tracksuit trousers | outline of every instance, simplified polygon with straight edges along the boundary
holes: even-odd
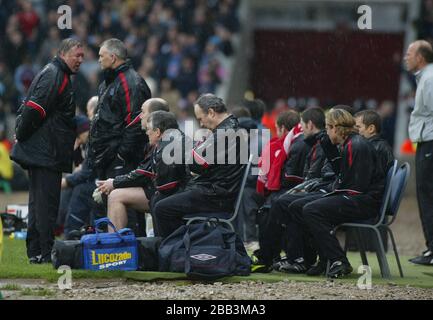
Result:
[[[43,260],[48,261],[51,259],[51,250],[54,243],[54,230],[58,213],[60,199],[61,181],[62,173],[45,168],[38,168],[34,167],[29,169],[29,206],[28,227],[26,243],[27,249],[27,254],[29,258],[41,255]]]
[[[433,252],[433,141],[429,141],[427,142],[422,142],[418,143],[416,153],[416,183],[418,206],[427,248]]]

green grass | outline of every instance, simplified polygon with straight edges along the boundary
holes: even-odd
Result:
[[[11,240],[7,238],[4,238],[3,254],[0,263],[0,279],[44,279],[52,282],[56,282],[62,274],[58,274],[51,264],[40,264],[42,265],[29,264],[26,253],[26,246],[24,240]],[[118,271],[103,271],[97,272],[82,270],[72,270],[73,279],[80,279],[91,278],[96,279],[119,278],[123,277],[124,272]]]
[[[44,288],[38,288],[34,289],[30,288],[25,288],[20,291],[22,296],[51,296],[55,295],[55,291],[51,290]]]
[[[18,291],[22,290],[22,287],[16,284],[7,284],[2,286],[1,285],[0,290],[11,291]]]
[[[0,279],[45,279],[51,282],[56,282],[61,275],[50,264],[40,265],[30,265],[27,260],[25,249],[25,241],[21,240],[15,240],[5,239],[2,257],[0,264]],[[403,266],[404,278],[399,277],[397,266],[394,257],[390,254],[388,258],[391,270],[392,280],[387,280],[381,278],[376,256],[375,254],[368,254],[368,259],[373,272],[372,281],[373,285],[384,284],[429,288],[433,288],[433,266],[420,266],[411,264],[407,261],[409,257],[401,257],[401,261]],[[185,275],[181,273],[157,272],[134,272],[104,271],[96,272],[80,270],[72,270],[72,275],[73,279],[93,279],[124,278],[137,281],[172,281],[177,285],[187,285],[194,282],[187,279]],[[323,277],[308,277],[304,275],[292,275],[276,272],[268,274],[252,274],[247,277],[236,276],[219,279],[218,282],[229,283],[234,283],[242,281],[251,281],[274,282],[287,280],[291,281],[314,282],[323,282],[328,281]],[[358,268],[361,264],[361,260],[358,253],[354,252],[350,252],[348,256],[351,263],[354,268],[354,272],[348,278],[336,280],[337,283],[346,283],[356,285],[358,280],[361,275],[357,273]]]

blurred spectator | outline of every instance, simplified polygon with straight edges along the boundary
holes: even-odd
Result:
[[[178,109],[177,107],[179,102],[181,98],[181,95],[178,89],[174,88],[170,79],[166,78],[161,80],[160,97],[161,98],[165,100],[168,104],[170,108],[170,112],[172,112],[177,115],[178,113]]]
[[[39,69],[31,63],[31,56],[25,56],[22,64],[15,70],[14,81],[15,87],[17,88],[19,95],[19,101],[23,100],[26,95],[31,84]]]
[[[0,19],[0,41],[2,45],[0,56],[0,96],[8,106],[7,110],[15,111],[19,101],[17,91],[22,96],[26,89],[26,84],[36,72],[52,58],[61,39],[72,36],[86,44],[86,60],[73,82],[78,109],[84,114],[88,98],[96,94],[98,85],[102,78],[97,62],[98,58],[97,50],[103,41],[116,36],[125,43],[133,66],[147,82],[156,96],[160,87],[167,88],[167,83],[162,84],[162,79],[171,78],[171,85],[164,93],[170,92],[171,97],[170,106],[176,109],[181,98],[188,100],[189,93],[206,92],[214,93],[225,78],[223,58],[233,54],[232,38],[234,33],[240,31],[237,10],[239,1],[235,0],[212,1],[204,0],[109,0],[105,1],[85,0],[36,0],[13,0],[1,2]],[[56,11],[60,5],[69,5],[72,10],[72,30],[58,29],[57,22],[59,15]],[[27,60],[26,55],[30,55],[31,63]],[[11,82],[15,75],[16,83]]]
[[[193,59],[190,57],[183,57],[181,68],[178,76],[176,77],[175,82],[176,87],[178,88],[182,96],[182,97],[186,97],[190,91],[194,91],[197,87],[197,79],[195,67]]]

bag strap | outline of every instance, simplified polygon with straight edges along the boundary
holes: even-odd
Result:
[[[103,217],[105,218],[102,218],[95,220],[95,229],[97,240],[98,243],[99,241],[99,236],[100,232],[98,231],[98,227],[101,225],[106,224],[112,227],[114,231],[114,233],[122,240],[120,241],[124,241],[123,237],[122,236],[112,222],[107,217]],[[123,231],[125,229],[122,229],[122,233]]]

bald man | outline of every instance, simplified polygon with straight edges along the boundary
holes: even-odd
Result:
[[[87,115],[90,121],[92,121],[94,117],[96,106],[97,108],[98,100],[98,96],[92,96],[88,101],[86,107]]]
[[[174,114],[168,112],[169,106],[165,100],[157,98],[152,98],[143,103],[140,116],[142,129],[153,135],[149,137],[149,143],[155,150],[149,153],[136,169],[127,174],[118,176],[98,182],[98,189],[102,192],[108,195],[108,208],[107,215],[117,229],[126,228],[128,221],[127,208],[132,208],[140,213],[147,212],[158,201],[174,193],[179,190],[187,179],[187,172],[185,164],[172,164],[168,165],[164,163],[162,158],[163,150],[168,144],[161,141],[165,131],[169,129],[178,129],[178,125]],[[155,235],[158,235],[158,231],[155,227]],[[155,137],[155,132],[160,135]]]
[[[413,73],[416,78],[417,86],[414,109],[411,114],[409,125],[409,136],[412,142],[417,143],[416,158],[416,181],[418,205],[424,233],[426,241],[427,249],[419,256],[409,260],[413,263],[433,266],[433,162],[433,51],[430,43],[423,40],[418,40],[409,45],[404,59],[408,71]]]

